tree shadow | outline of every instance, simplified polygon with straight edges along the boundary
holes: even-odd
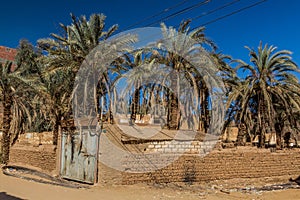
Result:
[[[294,179],[290,178],[289,180],[290,182],[294,182],[298,184],[300,187],[300,176],[298,176],[298,177]]]
[[[0,192],[0,199],[3,200],[25,200],[23,199],[9,195],[5,192]]]

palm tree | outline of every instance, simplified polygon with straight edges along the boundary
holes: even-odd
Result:
[[[161,26],[163,37],[162,41],[158,42],[157,47],[157,62],[166,65],[172,69],[172,73],[170,73],[170,79],[171,85],[169,86],[171,89],[168,97],[168,108],[167,127],[170,129],[179,129],[180,123],[180,112],[179,93],[180,91],[179,82],[183,77],[190,82],[190,86],[196,89],[197,98],[200,100],[200,107],[199,124],[204,124],[205,129],[206,131],[209,123],[209,111],[208,109],[209,89],[205,80],[208,77],[204,77],[197,69],[188,62],[187,59],[193,60],[194,58],[203,56],[203,47],[208,46],[213,50],[217,49],[212,41],[207,38],[203,32],[205,28],[201,27],[190,31],[189,27],[190,21],[183,21],[177,31],[173,27],[167,28],[163,23]]]
[[[121,64],[123,67],[124,72],[119,74],[119,79],[122,78],[126,80],[127,86],[124,91],[124,95],[133,91],[132,96],[131,104],[130,109],[131,115],[130,119],[133,124],[136,119],[136,115],[141,113],[142,108],[141,101],[145,102],[145,97],[150,89],[144,86],[147,85],[147,80],[149,77],[154,78],[154,68],[153,64],[155,59],[146,58],[149,53],[149,49],[144,49],[142,50],[138,50],[131,53],[127,53],[122,56],[123,60]],[[143,94],[143,97],[140,95]]]
[[[224,96],[224,100],[228,102],[228,97],[230,93],[234,90],[238,92],[240,91],[236,89],[233,89],[239,86],[237,85],[241,82],[237,76],[235,71],[229,64],[232,60],[231,56],[225,55],[221,53],[211,52],[210,54],[216,65],[219,70],[219,74],[218,74],[222,79],[223,82],[225,86],[226,91]],[[223,135],[226,129],[231,123],[233,120],[232,116],[233,117],[232,113],[236,111],[235,108],[237,107],[227,107],[226,110],[225,122],[223,128],[222,133]]]
[[[1,85],[0,89],[1,93],[1,101],[3,104],[3,134],[4,134],[2,147],[3,155],[2,161],[7,164],[9,160],[9,151],[10,145],[13,145],[17,140],[20,134],[31,129],[32,121],[36,121],[40,120],[40,111],[33,109],[40,105],[37,100],[37,95],[39,94],[39,90],[36,78],[42,76],[39,72],[39,66],[37,60],[42,53],[37,50],[26,40],[21,40],[18,47],[16,56],[15,58],[16,64],[12,69],[12,63],[6,63],[5,65],[1,65]]]
[[[3,135],[1,148],[2,154],[2,163],[6,165],[9,161],[9,157],[10,147],[15,142],[19,135],[24,132],[26,128],[31,122],[31,114],[30,99],[29,97],[33,90],[30,86],[20,75],[23,72],[21,67],[17,66],[13,72],[12,69],[12,62],[8,62],[5,64],[0,64],[0,84],[1,100],[3,107],[3,114],[2,129]]]
[[[59,35],[53,33],[51,34],[52,38],[42,39],[38,40],[38,46],[49,54],[49,68],[53,70],[63,68],[71,68],[73,72],[77,72],[82,63],[86,57],[100,42],[107,39],[117,30],[118,26],[114,25],[107,30],[109,31],[105,31],[105,21],[106,17],[102,14],[92,14],[88,21],[85,16],[82,16],[78,19],[75,15],[71,14],[72,24],[67,26],[63,24],[60,24],[63,34]]]
[[[46,67],[44,74],[50,77],[54,76],[58,79],[53,88],[63,88],[63,94],[56,96],[52,96],[58,92],[57,89],[52,90],[57,92],[50,93],[54,104],[59,101],[60,108],[51,109],[52,114],[55,118],[56,123],[55,127],[61,126],[65,132],[73,132],[75,127],[73,117],[79,118],[84,117],[89,117],[96,113],[98,117],[102,116],[103,107],[107,105],[101,106],[100,100],[104,101],[111,98],[114,91],[113,84],[114,80],[111,80],[109,73],[118,73],[118,67],[116,67],[110,66],[102,59],[105,58],[118,66],[118,60],[119,52],[126,52],[128,44],[136,40],[134,36],[124,35],[107,41],[116,30],[118,26],[114,25],[105,32],[105,16],[102,14],[92,14],[88,21],[84,15],[78,18],[71,14],[72,24],[68,26],[61,24],[63,35],[51,34],[52,38],[42,39],[38,41],[39,47],[47,52],[48,56],[44,60]],[[78,110],[73,113],[72,108],[72,101],[82,106],[77,106]],[[91,104],[87,105],[85,101],[93,99]],[[53,113],[58,110],[62,110],[61,114]],[[111,100],[107,101],[110,105],[107,107],[111,108]],[[92,82],[93,79],[95,84],[89,86]],[[67,84],[62,80],[66,78]],[[114,61],[109,59],[115,58]],[[89,61],[93,62],[90,65]]]
[[[229,99],[228,104],[238,105],[238,109],[235,113],[236,117],[236,122],[240,124],[245,124],[246,127],[256,130],[260,137],[260,146],[264,145],[265,132],[275,132],[275,122],[274,120],[278,114],[275,108],[275,103],[280,103],[282,109],[289,114],[295,110],[299,110],[300,105],[299,103],[300,91],[299,82],[294,73],[299,71],[298,67],[291,59],[291,52],[286,50],[276,51],[276,47],[265,45],[264,47],[261,42],[257,52],[249,47],[245,47],[250,51],[250,59],[252,66],[241,60],[235,60],[238,64],[236,70],[242,69],[246,77],[242,79],[238,85],[229,95]],[[252,124],[254,120],[256,124]],[[292,122],[289,118],[288,121]]]
[[[1,73],[1,101],[3,105],[3,116],[2,127],[3,135],[1,148],[2,154],[2,162],[3,164],[7,164],[9,160],[10,144],[10,132],[9,134],[11,120],[12,118],[11,114],[12,104],[12,98],[11,94],[13,93],[9,81],[10,80],[8,74],[10,73],[12,64],[11,63],[7,63],[3,66],[4,65],[0,64],[1,69],[0,73]]]
[[[37,127],[43,125],[43,123],[50,123],[52,127],[53,135],[53,144],[56,145],[57,143],[58,129],[60,125],[60,121],[63,114],[66,110],[67,103],[65,98],[66,92],[69,88],[68,80],[72,77],[66,72],[56,71],[53,73],[47,73],[46,68],[48,64],[44,61],[48,58],[41,54],[41,51],[25,40],[21,40],[16,58],[16,62],[18,66],[28,69],[21,74],[31,86],[35,91],[29,95],[32,100],[31,105],[35,107],[34,114],[35,118],[34,121],[41,121],[41,124],[34,124],[36,129],[40,129],[43,127]]]
[[[114,33],[118,25],[114,25],[105,32],[105,16],[102,14],[92,14],[88,21],[85,16],[81,16],[79,19],[71,13],[72,24],[67,26],[63,24],[60,24],[63,34],[60,35],[52,33],[52,38],[42,39],[38,40],[38,46],[49,54],[42,60],[47,68],[44,69],[44,74],[49,77],[47,83],[53,84],[47,88],[48,92],[51,97],[54,106],[50,106],[52,111],[51,112],[54,119],[54,135],[58,135],[57,129],[62,124],[67,125],[63,128],[72,129],[74,126],[72,116],[71,107],[72,92],[74,87],[75,76],[86,57],[102,40],[106,40]],[[64,123],[60,122],[64,117]],[[54,136],[54,140],[56,140],[57,136]],[[67,80],[67,83],[63,82]],[[54,82],[50,81],[54,80]]]
[[[53,137],[53,145],[57,145],[58,140],[59,130],[62,125],[62,118],[67,114],[70,109],[70,105],[69,100],[67,96],[70,91],[70,87],[73,83],[72,82],[72,77],[73,75],[71,71],[66,69],[63,71],[57,71],[54,73],[48,73],[47,74],[48,70],[44,68],[40,68],[41,74],[43,74],[43,78],[41,78],[38,84],[40,94],[39,95],[40,102],[43,102],[41,109],[45,117],[48,117],[52,127]]]
[[[31,112],[34,118],[29,131],[42,131],[47,130],[49,121],[46,118],[45,113],[42,112],[43,105],[40,100],[45,95],[41,93],[41,88],[39,82],[44,82],[44,77],[41,71],[42,66],[40,60],[43,56],[41,51],[37,48],[32,45],[28,40],[24,40],[20,40],[19,45],[15,59],[17,66],[26,69],[20,74],[24,79],[24,80],[36,91],[30,94],[30,98],[32,99],[31,104],[34,108]]]

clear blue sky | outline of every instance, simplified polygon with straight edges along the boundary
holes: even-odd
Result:
[[[56,0],[47,1],[19,0],[1,1],[0,21],[1,25],[0,38],[0,45],[11,47],[17,47],[19,40],[25,38],[34,44],[37,39],[48,37],[51,32],[56,33],[60,32],[58,23],[70,24],[70,14],[71,12],[78,16],[83,15],[88,16],[93,13],[104,13],[107,17],[106,22],[108,26],[115,24],[119,24],[121,30],[138,21],[144,18],[159,12],[164,9],[182,1],[183,0],[152,0],[150,1],[142,0],[64,0],[60,1]],[[275,45],[280,49],[285,49],[293,51],[293,60],[300,65],[300,1],[296,0],[270,0],[257,6],[214,23],[207,25],[206,35],[214,41],[218,46],[220,51],[235,58],[240,58],[246,61],[249,61],[248,52],[243,46],[257,47],[260,40],[266,43]],[[211,2],[186,13],[175,17],[165,22],[168,25],[177,26],[181,20],[195,17],[218,7],[233,0],[211,0]],[[225,9],[191,22],[193,27],[198,26],[202,24],[243,7],[252,4],[260,0],[239,0],[241,1]],[[187,7],[204,0],[188,0],[181,8]],[[142,27],[150,22],[157,20],[158,17],[135,27]],[[180,8],[176,9],[164,14],[164,16],[176,11]]]

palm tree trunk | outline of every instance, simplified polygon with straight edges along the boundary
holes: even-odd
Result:
[[[206,132],[208,131],[209,121],[209,110],[208,108],[209,104],[208,100],[209,96],[209,93],[207,88],[203,89],[201,89],[199,93],[200,95],[200,106],[201,108],[199,118],[199,131],[207,133]]]
[[[177,96],[180,94],[176,95],[175,91],[177,91],[178,85],[178,74],[172,73],[171,76],[171,87],[172,91],[169,92],[168,115],[168,119],[167,123],[168,129],[172,130],[176,130],[179,128],[179,124],[178,122],[180,118],[179,111],[179,104]]]
[[[2,163],[6,165],[7,165],[9,161],[10,147],[10,136],[9,129],[10,131],[11,113],[11,109],[12,103],[11,96],[7,94],[4,94],[3,99],[3,120],[2,129],[3,133],[2,144],[1,149],[2,147]]]
[[[209,105],[209,92],[207,88],[206,87],[205,94],[204,109],[205,109],[204,112],[204,130],[206,134],[208,131],[209,126],[210,122],[210,118]]]
[[[134,95],[132,100],[131,111],[131,119],[132,123],[134,123],[136,119],[136,115],[138,110],[139,94],[139,89],[137,89],[139,88],[135,89]]]
[[[55,124],[54,122],[52,133],[53,131],[53,145],[57,145],[58,141],[59,134],[59,130],[61,119],[59,116],[57,118],[56,116]]]
[[[242,121],[239,125],[238,133],[237,138],[237,145],[239,146],[243,146],[245,145],[244,140],[245,137],[247,132],[246,129],[246,124],[243,122]]]
[[[258,114],[260,129],[260,147],[264,147],[265,145],[265,141],[266,129],[268,125],[266,123],[266,109],[264,99],[262,98],[263,99],[258,99],[259,103],[258,108]]]
[[[170,98],[169,114],[168,127],[171,130],[176,130],[178,127],[178,122],[177,124],[178,118],[178,99],[177,99],[175,94],[173,93],[171,93]]]
[[[199,118],[198,127],[198,131],[203,132],[204,130],[204,126],[203,119],[204,121],[203,116],[203,91],[204,90],[200,89],[199,94],[200,100],[199,105],[200,103],[200,109]]]
[[[279,113],[278,116],[276,118],[276,122],[274,126],[275,127],[276,137],[276,148],[282,148],[283,144],[282,146],[282,140],[283,142],[282,138],[285,124],[284,125],[285,120],[281,116]]]

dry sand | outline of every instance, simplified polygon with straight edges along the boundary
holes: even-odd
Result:
[[[106,186],[104,187],[99,185],[93,186],[89,189],[73,189],[60,186],[56,186],[34,182],[25,180],[18,178],[7,176],[1,173],[0,174],[0,200],[16,200],[20,199],[35,200],[80,200],[84,199],[91,200],[98,200],[102,199],[109,200],[117,200],[121,199],[128,200],[148,200],[153,199],[157,200],[170,199],[183,199],[187,200],[198,199],[208,199],[212,200],[225,199],[264,199],[279,200],[283,199],[296,200],[300,199],[300,189],[294,189],[266,192],[251,192],[247,193],[234,191],[234,192],[221,191],[218,189],[198,189],[201,187],[189,186],[183,187],[177,184],[165,186],[157,185],[158,186],[152,185],[152,186],[143,184],[128,186]]]

